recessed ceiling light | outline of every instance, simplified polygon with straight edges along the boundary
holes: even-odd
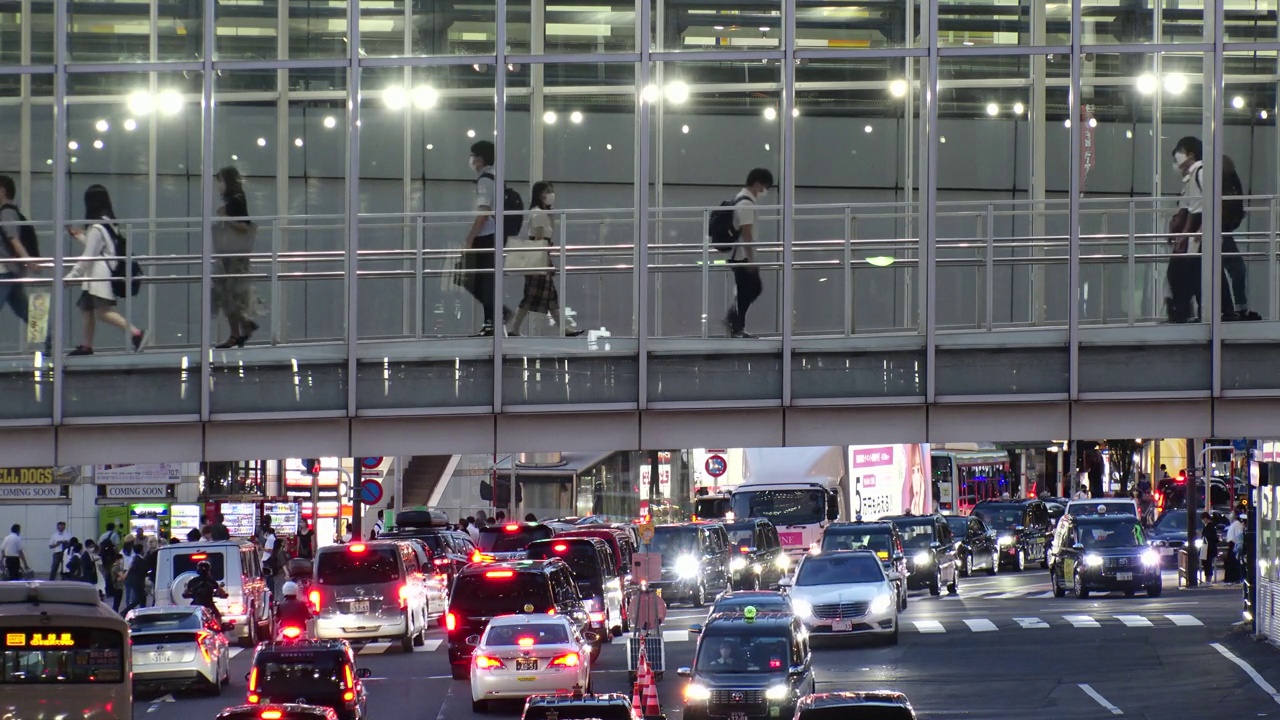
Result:
[[[873,132],[873,128],[871,125],[867,125],[865,126],[864,127],[864,132],[869,134]]]
[[[137,125],[136,121],[132,118],[129,118],[124,121],[123,126],[126,131],[132,131],[136,129]]]
[[[265,138],[259,137],[256,142],[259,147],[264,147],[268,144]]]
[[[303,139],[301,138],[296,138],[294,141],[294,145],[299,148],[303,147],[304,143]]]
[[[71,140],[68,144],[68,150],[74,151],[79,149],[79,145],[77,141]]]
[[[986,114],[993,117],[997,116],[999,112],[999,108],[997,104],[993,102],[987,104],[986,109]]]
[[[1245,99],[1241,96],[1235,96],[1232,100],[1232,104],[1233,108],[1238,109],[1242,109],[1245,105]]]
[[[326,116],[323,120],[323,126],[328,129],[332,129],[336,126],[337,122],[335,117],[331,116]]]
[[[99,119],[95,124],[95,128],[98,132],[103,133],[107,132],[109,129],[109,122],[105,119]]]
[[[100,150],[104,148],[104,142],[100,139],[95,140],[93,144],[94,148]]]
[[[889,83],[889,90],[892,96],[901,98],[905,96],[908,90],[908,85],[905,79],[895,79]]]
[[[690,130],[689,126],[687,124],[682,126],[681,130],[683,134],[688,134]]]
[[[771,121],[776,119],[777,113],[776,109],[772,107],[768,107],[764,109],[763,114],[764,118]]]
[[[1020,102],[1016,102],[1013,106],[1013,113],[1020,116],[1025,111],[1025,106]]]
[[[583,120],[583,114],[579,111],[573,111],[570,116],[570,121],[575,124],[580,124]]]

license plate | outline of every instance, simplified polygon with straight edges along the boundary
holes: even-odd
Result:
[[[368,613],[370,605],[368,601],[358,601],[349,603],[349,611],[352,613]]]
[[[744,712],[734,712],[729,714],[728,720],[747,720],[748,715]]]
[[[536,671],[538,668],[538,659],[516,659],[516,671]]]
[[[832,626],[832,630],[836,632],[852,631],[853,624],[851,620],[834,620]]]
[[[1165,547],[1159,549],[1162,556],[1172,556],[1175,552],[1173,548]]]
[[[172,661],[172,657],[170,653],[152,653],[152,663],[168,663]]]
[[[1116,575],[1118,581],[1132,581],[1133,577],[1133,572],[1121,572]]]

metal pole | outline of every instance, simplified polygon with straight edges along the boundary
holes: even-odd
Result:
[[[352,458],[352,466],[356,476],[355,481],[349,481],[352,497],[352,522],[351,529],[353,542],[363,538],[363,526],[362,517],[363,513],[361,488],[362,476],[363,458]]]
[[[1198,586],[1198,573],[1199,551],[1196,541],[1197,537],[1197,513],[1198,500],[1197,496],[1198,484],[1195,465],[1196,457],[1194,450],[1194,440],[1186,439],[1187,477],[1186,497],[1187,511],[1187,541],[1185,547],[1187,555],[1186,560],[1186,587],[1194,587]]]

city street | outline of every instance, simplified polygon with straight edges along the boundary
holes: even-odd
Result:
[[[863,643],[832,647],[821,644],[813,651],[819,691],[896,688],[907,693],[922,718],[1034,718],[1048,720],[1122,716],[1165,720],[1217,718],[1280,717],[1280,652],[1232,628],[1240,618],[1239,588],[1176,589],[1176,574],[1165,572],[1165,594],[1157,600],[1110,595],[1084,600],[1052,598],[1045,570],[1038,570],[962,579],[958,598],[914,593],[902,620],[901,644],[892,648]],[[387,642],[357,646],[361,665],[370,669],[368,710],[370,720],[450,720],[473,717],[467,683],[451,681],[441,630],[433,630],[427,644],[409,656]],[[243,702],[251,650],[243,650],[233,660],[233,683],[220,698],[153,696],[136,698],[135,716],[149,720],[190,720],[213,717],[223,707]],[[675,674],[676,667],[690,664],[695,647],[686,628],[706,615],[703,611],[673,607],[664,634],[667,640],[666,676],[660,683],[660,699],[669,719],[678,720],[682,682]],[[630,692],[622,640],[606,648],[595,670],[596,691]],[[517,716],[518,704],[495,710],[498,715]]]

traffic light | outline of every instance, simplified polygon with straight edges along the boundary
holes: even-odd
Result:
[[[303,467],[303,471],[313,476],[318,476],[321,470],[320,461],[318,458],[304,458],[301,460]]]

